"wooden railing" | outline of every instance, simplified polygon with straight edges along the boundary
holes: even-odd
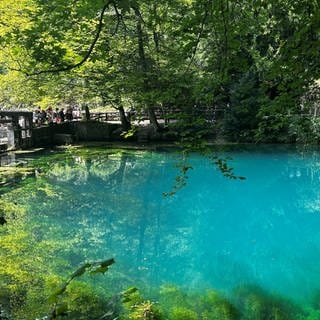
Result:
[[[120,121],[120,117],[119,113],[115,111],[116,112],[112,112],[108,111],[110,112],[90,112],[90,118],[91,120],[102,121]]]
[[[226,109],[209,107],[207,108],[198,108],[196,111],[197,114],[204,116],[205,119],[209,121],[214,121],[219,118],[224,114],[225,110]],[[179,109],[156,109],[155,112],[156,118],[159,120],[163,120],[167,122],[177,119],[180,115],[182,111]],[[90,120],[103,121],[120,121],[120,117],[119,112],[115,111],[110,111],[106,112],[90,112]],[[150,119],[146,112],[141,112],[129,111],[125,113],[131,120],[142,121]]]

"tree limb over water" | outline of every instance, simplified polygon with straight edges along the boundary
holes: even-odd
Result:
[[[109,6],[109,5],[113,3],[113,1],[109,1],[102,7],[95,36],[87,52],[83,58],[77,63],[65,66],[58,67],[54,67],[50,69],[47,69],[34,72],[30,73],[26,72],[22,72],[24,73],[28,76],[34,76],[47,73],[57,73],[69,71],[73,69],[77,68],[84,64],[90,57],[100,37],[102,31],[103,25],[103,21],[104,15]],[[118,15],[119,14],[116,9],[116,14]],[[22,71],[20,68],[20,70],[14,70],[17,71]]]

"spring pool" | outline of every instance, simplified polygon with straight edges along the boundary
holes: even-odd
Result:
[[[33,162],[43,171],[36,177],[26,178],[1,197],[25,207],[24,222],[18,227],[32,235],[28,255],[43,264],[52,265],[57,272],[70,272],[84,261],[114,257],[117,263],[110,269],[109,284],[120,290],[132,284],[147,290],[169,283],[194,291],[214,288],[229,295],[236,287],[252,285],[297,301],[304,301],[312,298],[320,287],[320,155],[318,150],[301,151],[291,148],[271,147],[241,147],[220,151],[220,155],[233,157],[229,163],[238,175],[245,176],[247,180],[228,180],[207,159],[195,154],[188,160],[194,169],[189,171],[187,185],[173,196],[165,197],[161,193],[170,191],[176,177],[179,173],[175,166],[179,161],[179,154],[171,151],[115,150],[94,148],[85,148],[39,156]]]

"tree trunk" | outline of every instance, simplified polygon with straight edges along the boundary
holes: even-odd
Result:
[[[122,105],[118,107],[122,129],[125,131],[129,130],[131,128],[131,124],[127,117],[125,113],[125,111]]]
[[[157,132],[158,131],[160,130],[160,126],[158,122],[157,117],[156,117],[154,109],[152,107],[148,107],[147,109],[148,113],[148,115],[150,122],[154,128],[155,128]]]
[[[139,57],[141,66],[143,73],[143,88],[145,92],[148,92],[150,89],[148,74],[149,69],[145,54],[144,45],[144,37],[142,27],[142,20],[141,13],[139,9],[140,8],[133,6],[135,7],[132,7],[138,20],[137,21],[138,46]],[[150,104],[151,103],[147,103],[146,109],[147,109],[148,116],[151,124],[155,129],[157,132],[160,128],[160,126],[158,122],[155,114],[154,109]]]

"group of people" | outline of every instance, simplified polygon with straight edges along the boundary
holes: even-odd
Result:
[[[49,107],[45,110],[38,107],[34,110],[33,115],[33,123],[37,126],[48,124],[48,125],[53,124],[58,124],[67,121],[72,121],[74,118],[74,114],[73,116],[74,111],[72,107],[68,107],[65,112],[64,108],[57,108],[53,109],[52,107]]]

